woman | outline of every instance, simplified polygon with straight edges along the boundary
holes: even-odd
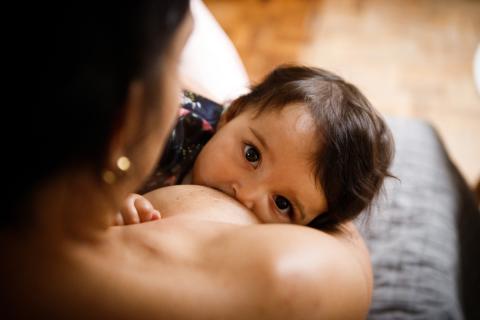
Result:
[[[162,209],[162,221],[121,227],[112,227],[115,214],[126,196],[140,186],[157,161],[176,116],[179,89],[177,69],[178,58],[192,27],[187,1],[167,1],[133,1],[129,4],[103,8],[101,3],[57,4],[55,8],[28,8],[33,17],[26,17],[19,43],[8,43],[17,53],[29,52],[28,59],[17,57],[9,93],[18,105],[9,109],[11,119],[24,134],[16,136],[7,147],[11,154],[6,167],[9,189],[5,198],[7,203],[1,217],[1,253],[2,313],[9,318],[37,317],[86,318],[227,318],[231,319],[364,318],[370,301],[372,283],[368,253],[353,227],[346,225],[343,232],[331,235],[299,226],[258,225],[254,216],[234,200],[214,190],[192,186],[183,186],[161,189],[149,195],[152,202]]]

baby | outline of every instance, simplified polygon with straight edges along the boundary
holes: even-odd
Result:
[[[249,209],[264,223],[290,223],[309,226],[327,231],[334,230],[343,223],[353,219],[369,206],[381,188],[384,178],[391,175],[388,171],[393,155],[393,141],[389,130],[384,121],[358,89],[338,76],[322,69],[294,66],[281,66],[273,71],[259,84],[253,87],[251,92],[236,99],[223,113],[221,108],[205,99],[192,96],[184,105],[190,106],[183,111],[158,168],[142,192],[168,185],[186,183],[207,186],[221,191],[236,199]],[[118,216],[117,224],[142,222],[157,219],[161,216],[144,197],[136,194],[129,197]]]

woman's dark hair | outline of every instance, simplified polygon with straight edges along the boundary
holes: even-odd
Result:
[[[247,108],[257,108],[257,115],[266,111],[279,110],[291,103],[301,103],[307,106],[316,124],[317,136],[317,148],[312,153],[312,166],[315,177],[324,190],[328,205],[328,211],[318,215],[309,225],[317,229],[334,231],[343,222],[351,220],[368,208],[381,188],[385,177],[391,176],[388,170],[392,160],[394,151],[394,142],[386,123],[357,88],[336,75],[322,69],[296,66],[282,66],[275,69],[259,84],[253,87],[251,92],[234,100],[226,112],[226,119],[230,120]]]
[[[7,158],[7,178],[4,183],[8,190],[6,195],[7,207],[3,207],[0,216],[0,226],[19,224],[21,219],[28,220],[28,212],[18,213],[22,206],[28,206],[28,197],[37,184],[68,166],[85,163],[95,167],[103,166],[110,137],[122,115],[130,85],[134,80],[144,79],[147,84],[153,81],[153,70],[158,71],[175,33],[188,12],[189,0],[141,0],[113,2],[87,1],[58,1],[53,4],[38,2],[35,9],[32,3],[22,5],[26,8],[10,9],[9,14],[13,16],[11,35],[3,45],[12,56],[8,62],[14,66],[10,76],[4,76],[10,84],[3,102],[8,101],[4,118],[11,122],[12,131],[3,130]]]

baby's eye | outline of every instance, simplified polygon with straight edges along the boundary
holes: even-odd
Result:
[[[261,158],[261,156],[258,150],[254,147],[250,145],[246,144],[244,148],[244,156],[246,160],[256,167]]]
[[[282,196],[275,196],[274,200],[275,204],[275,205],[280,213],[287,216],[291,217],[293,214],[292,206],[289,201],[289,200]]]

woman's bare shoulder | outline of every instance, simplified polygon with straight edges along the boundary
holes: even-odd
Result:
[[[257,279],[252,284],[257,292],[262,292],[269,299],[264,303],[273,302],[272,309],[281,312],[282,318],[310,318],[347,319],[365,318],[370,304],[372,285],[371,270],[368,253],[352,234],[332,235],[306,227],[287,225],[258,225],[241,228],[222,234],[210,244],[222,243],[222,251],[217,248],[212,263],[230,262],[231,266],[242,265],[242,270]],[[282,306],[278,307],[279,302]]]
[[[211,286],[209,290],[222,296],[227,309],[233,309],[260,308],[276,319],[289,318],[365,318],[370,303],[372,280],[368,252],[361,238],[353,225],[345,225],[341,232],[330,234],[302,226],[274,224],[256,224],[247,209],[232,199],[214,190],[196,186],[179,186],[157,191],[148,195],[149,199],[168,216],[191,214],[203,217],[197,221],[191,218],[177,220],[186,225],[194,224],[195,228],[181,228],[177,222],[170,227],[169,218],[151,225],[152,229],[162,226],[165,231],[173,227],[178,234],[176,239],[184,238],[195,243],[195,256],[199,260],[188,265],[202,265],[202,274]],[[227,289],[214,286],[216,283],[228,283],[231,290],[231,300]],[[240,216],[244,223],[233,222],[228,228],[223,222],[230,222]],[[251,298],[244,301],[238,300],[239,295]],[[188,274],[182,275],[183,279],[188,278]],[[178,245],[173,254],[179,252]],[[204,301],[205,306],[212,301]],[[145,236],[145,229],[141,234]]]

